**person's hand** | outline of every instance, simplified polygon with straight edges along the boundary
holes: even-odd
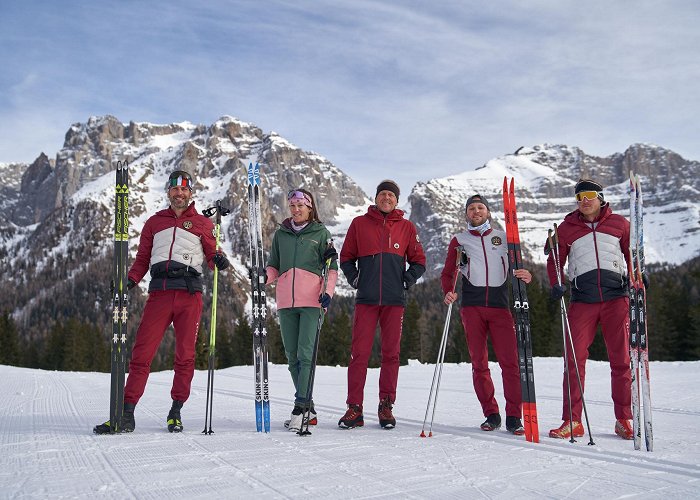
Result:
[[[349,284],[356,290],[358,289],[359,283],[359,279],[360,273],[358,272],[353,280]]]
[[[558,284],[555,284],[551,289],[550,295],[553,300],[557,300],[561,299],[564,295],[566,291],[566,287],[562,285]]]
[[[223,254],[218,253],[213,257],[213,261],[218,270],[220,271],[224,270],[229,267],[230,264],[228,260]]]
[[[331,263],[337,260],[338,258],[338,253],[336,249],[331,245],[324,251],[323,258],[324,263],[329,259],[331,259]]]
[[[524,269],[517,269],[513,271],[513,273],[517,278],[521,280],[525,283],[528,284],[530,283],[532,279],[532,275],[531,274],[528,270]]]
[[[416,283],[416,279],[411,273],[405,272],[403,275],[403,285],[405,290],[407,290],[411,287]]]
[[[328,293],[324,293],[320,295],[318,300],[321,305],[323,309],[327,309],[330,305],[331,301],[331,297]]]
[[[129,291],[133,289],[136,285],[136,284],[137,283],[130,279],[128,279],[127,284],[127,290]]]
[[[448,305],[454,302],[458,297],[457,293],[453,292],[447,292],[444,298],[444,302],[447,306]]]

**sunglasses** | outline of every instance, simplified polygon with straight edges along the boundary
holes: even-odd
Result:
[[[583,192],[576,193],[575,197],[577,202],[582,202],[584,199],[593,200],[599,196],[600,192],[596,191],[581,191]]]
[[[297,190],[292,190],[288,192],[287,197],[289,202],[295,201],[299,201],[303,202],[306,206],[310,207],[314,206],[312,204],[311,197],[307,194],[301,191]]]

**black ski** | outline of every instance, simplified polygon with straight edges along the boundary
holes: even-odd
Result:
[[[128,192],[128,166],[127,162],[118,161],[116,171],[115,194],[115,227],[113,269],[113,278],[111,284],[113,300],[111,350],[110,428],[110,433],[121,432],[121,423],[123,412],[123,407],[125,376],[127,323],[128,309],[128,294],[127,281],[129,244]]]
[[[258,432],[270,432],[270,407],[268,377],[268,349],[266,323],[266,314],[267,310],[265,284],[265,270],[264,253],[262,241],[262,227],[260,201],[260,187],[259,164],[250,163],[248,169],[249,238],[250,242],[250,274],[252,293],[253,344],[255,395],[256,427]]]

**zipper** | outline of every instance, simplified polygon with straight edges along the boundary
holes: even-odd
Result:
[[[177,225],[175,225],[174,227],[173,225],[173,230],[171,244],[169,250],[168,260],[166,263],[166,277],[163,281],[162,288],[164,291],[168,288],[166,287],[167,283],[167,273],[169,269],[169,265],[172,259],[172,252],[176,238]],[[174,218],[177,220],[177,217]]]
[[[597,268],[597,284],[599,293],[600,301],[603,302],[603,297],[601,283],[601,273],[599,255],[598,251],[597,242],[596,231],[594,223],[591,223],[591,227],[593,235],[596,260]]]
[[[485,261],[486,281],[485,307],[488,307],[489,283],[489,273],[488,258],[485,247],[484,239],[483,235],[480,235],[482,247],[482,249],[484,256]]]
[[[295,233],[295,243],[293,259],[292,264],[292,307],[294,307],[295,299],[295,288],[296,266],[296,261],[297,251],[299,243],[299,236]]]
[[[383,250],[381,247],[381,240],[384,238],[380,238],[380,261],[379,284],[379,305],[382,305],[382,300],[383,266]],[[386,232],[386,216],[384,216],[382,228],[382,232]],[[389,233],[388,239],[390,243],[391,236]]]

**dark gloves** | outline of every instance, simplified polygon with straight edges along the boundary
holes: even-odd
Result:
[[[223,254],[218,253],[213,257],[213,261],[215,265],[220,271],[224,270],[229,267],[230,264],[228,260]]]
[[[416,283],[416,279],[411,273],[405,272],[403,275],[403,285],[405,290],[407,290],[411,287]]]
[[[642,280],[645,290],[649,290],[650,287],[650,283],[648,275],[646,273],[642,273]]]
[[[462,267],[466,266],[468,263],[468,258],[467,254],[463,251],[460,251],[460,261],[459,266]]]
[[[331,263],[337,260],[338,258],[338,253],[336,249],[331,245],[324,251],[323,258],[324,264],[329,258],[331,259]]]
[[[128,278],[127,285],[127,290],[129,291],[133,289],[136,285],[136,284],[133,280],[129,279]]]
[[[566,291],[566,287],[562,285],[556,284],[551,289],[550,295],[553,300],[557,300],[561,299],[564,295]]]
[[[331,300],[331,296],[327,293],[323,293],[323,294],[319,296],[319,303],[321,304],[322,308],[326,309],[330,306]]]

